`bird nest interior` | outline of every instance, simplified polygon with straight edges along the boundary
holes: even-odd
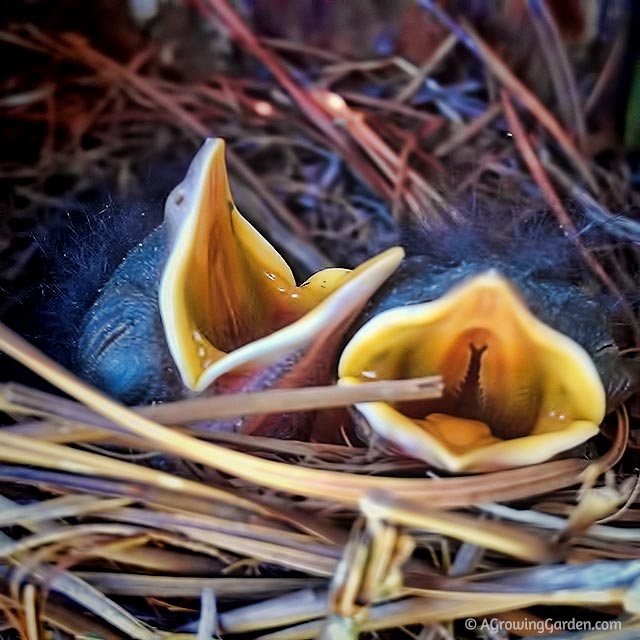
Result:
[[[424,640],[541,637],[632,640],[640,637],[639,395],[640,385],[640,59],[636,40],[640,13],[637,3],[543,0],[486,3],[457,0],[327,2],[199,0],[33,2],[8,5],[0,30],[0,322],[0,632],[3,638],[270,639],[414,638]]]

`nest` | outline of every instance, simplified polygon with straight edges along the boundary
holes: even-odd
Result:
[[[41,285],[40,230],[60,228],[105,185],[125,199],[141,187],[146,167],[171,153],[190,155],[207,134],[228,140],[228,163],[248,204],[240,207],[278,247],[287,247],[298,270],[309,273],[332,263],[350,267],[397,241],[401,226],[415,224],[433,235],[461,222],[475,199],[496,203],[492,220],[498,234],[528,221],[547,220],[574,245],[594,289],[615,299],[620,347],[636,349],[638,175],[631,152],[636,145],[633,94],[622,85],[628,15],[614,3],[597,18],[579,3],[499,4],[475,13],[456,2],[398,3],[389,16],[376,2],[367,3],[356,29],[336,7],[313,44],[305,42],[301,8],[292,9],[280,33],[269,32],[261,2],[246,16],[222,0],[168,4],[146,29],[129,25],[116,44],[22,20],[0,31],[3,50],[18,57],[20,72],[5,79],[1,127],[12,153],[0,166],[7,203],[0,257],[0,286],[9,293],[2,308],[7,320]],[[4,326],[0,329],[0,348],[75,399],[7,380],[0,394],[5,426],[0,430],[2,625],[29,640],[50,635],[149,639],[172,637],[322,638],[503,638],[577,631],[576,639],[638,636],[634,587],[640,572],[634,398],[607,420],[591,448],[583,454],[519,469],[465,477],[445,477],[420,462],[394,455],[373,441],[361,446],[340,433],[333,442],[293,442],[246,435],[196,432],[192,421],[238,410],[224,397],[131,410],[99,398]],[[307,390],[304,402],[293,392],[247,396],[242,403],[253,414],[351,404],[353,398],[327,388]],[[380,56],[366,34],[378,32],[379,20],[394,26],[396,37],[389,55]],[[591,243],[584,229],[604,227],[608,242]],[[164,11],[185,30],[162,30]]]

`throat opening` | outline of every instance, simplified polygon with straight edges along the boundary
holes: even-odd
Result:
[[[452,396],[451,402],[459,408],[457,412],[460,417],[485,421],[483,417],[485,410],[485,405],[481,379],[481,374],[482,358],[488,348],[487,344],[477,347],[472,341],[469,344],[470,355],[467,370],[464,377],[457,387],[444,393],[450,393]]]
[[[517,368],[509,366],[504,346],[490,330],[483,328],[476,328],[456,338],[439,363],[430,366],[428,374],[441,374],[445,383],[442,398],[426,401],[399,403],[395,407],[409,417],[421,420],[432,414],[442,414],[485,424],[493,436],[503,439],[511,439],[531,434],[538,416],[542,392],[535,375],[530,375],[535,368],[531,362],[524,362]],[[513,380],[519,380],[514,389]]]

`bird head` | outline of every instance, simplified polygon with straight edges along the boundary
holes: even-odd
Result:
[[[392,307],[374,316],[359,329],[342,352],[338,371],[341,384],[366,384],[367,380],[442,375],[444,386],[443,397],[432,401],[391,404],[373,403],[358,406],[372,430],[404,452],[450,471],[484,471],[537,463],[584,442],[597,433],[606,409],[605,387],[592,358],[582,346],[535,315],[513,282],[495,269],[469,274],[437,297],[420,303]],[[450,273],[443,272],[438,279],[425,275],[435,290],[444,287]]]

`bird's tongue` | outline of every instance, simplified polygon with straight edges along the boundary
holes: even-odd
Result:
[[[539,414],[542,401],[541,374],[533,358],[524,366],[518,367],[511,363],[505,363],[502,350],[488,329],[478,327],[470,332],[464,332],[448,351],[438,372],[443,376],[444,392],[441,398],[417,403],[403,403],[397,406],[403,413],[417,420],[426,429],[436,431],[452,444],[465,442],[468,446],[476,440],[491,436],[503,439],[510,439],[531,433]]]

